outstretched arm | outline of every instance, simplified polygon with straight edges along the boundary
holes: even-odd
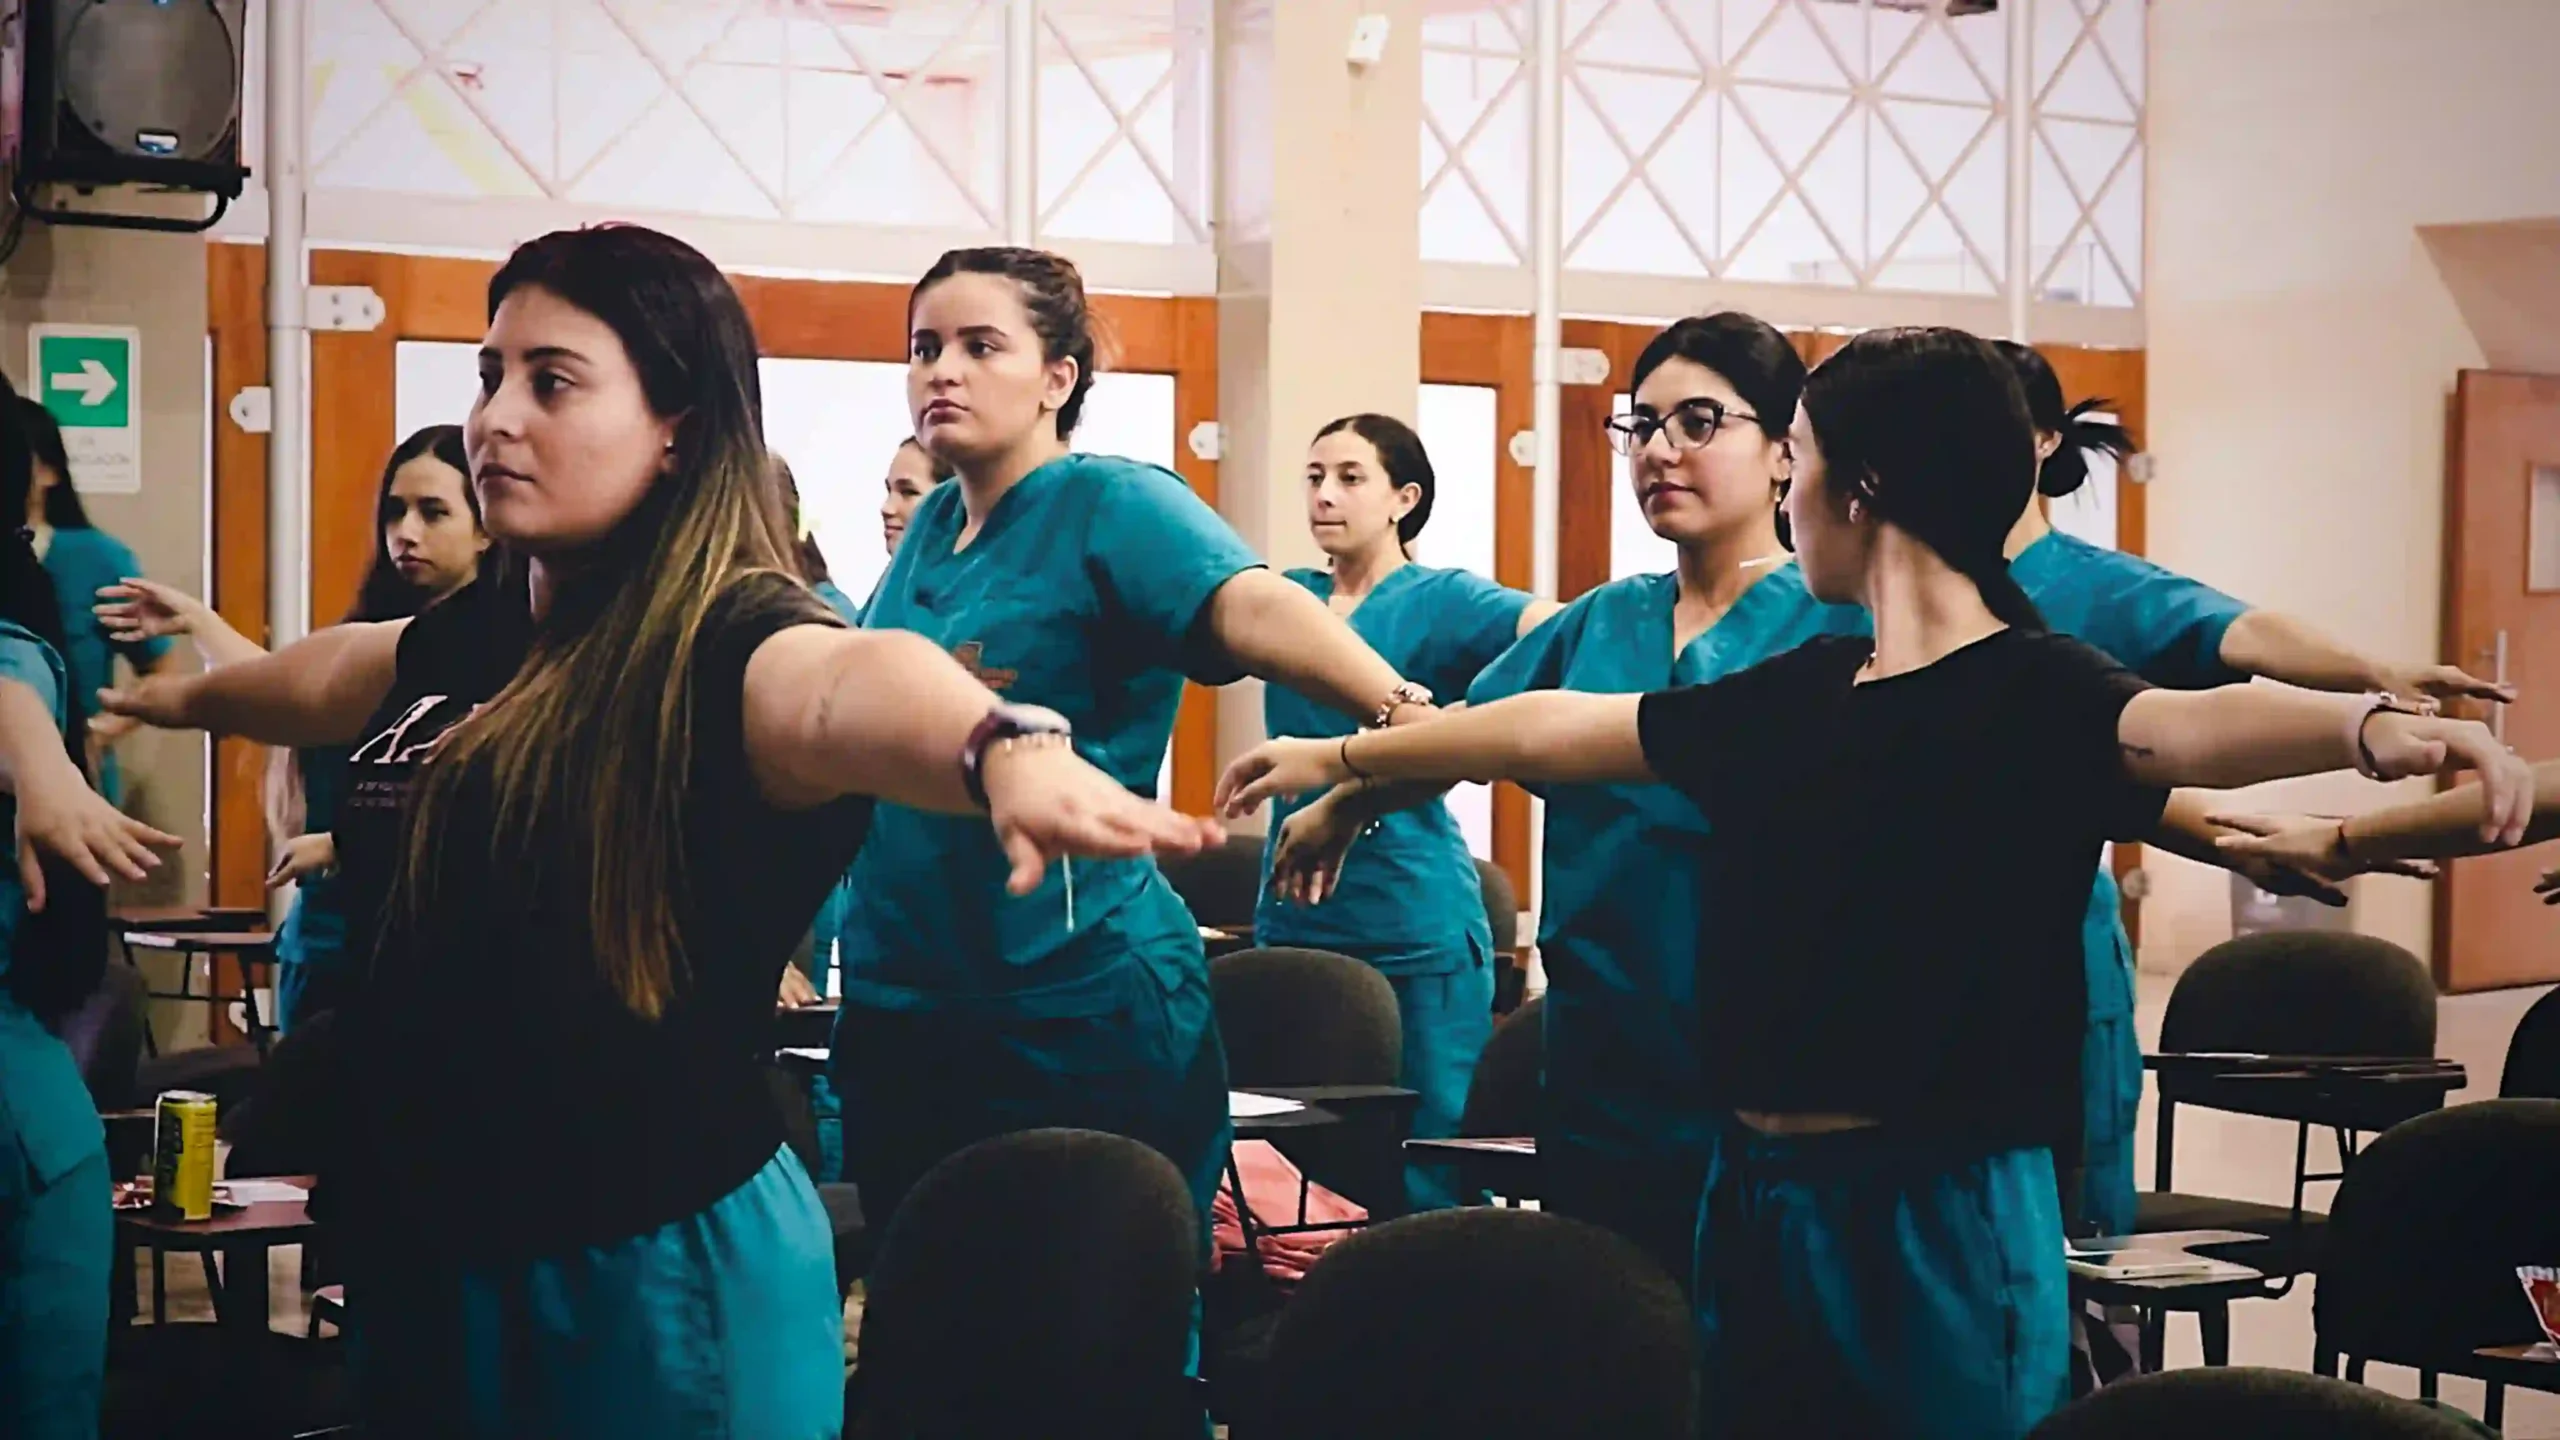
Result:
[[[2116,729],[2129,776],[2145,786],[2233,788],[2275,779],[2358,767],[2366,761],[2377,778],[2390,779],[2468,769],[2480,774],[2485,803],[2477,829],[2484,840],[2513,844],[2531,815],[2532,777],[2529,767],[2476,722],[2371,710],[2364,702],[2342,701],[2276,687],[2238,685],[2203,691],[2146,690],[2125,704]]]
[[[95,614],[111,640],[121,646],[139,645],[161,637],[184,634],[192,640],[208,668],[238,663],[266,654],[264,648],[247,639],[203,601],[179,589],[139,577],[131,577],[97,591]],[[140,673],[155,673],[157,667],[136,666]]]
[[[2383,691],[2407,698],[2513,700],[2512,688],[2476,678],[2450,665],[2396,665],[2369,657],[2340,644],[2304,621],[2273,611],[2254,608],[2232,622],[2222,637],[2218,657],[2232,669],[2309,689],[2333,692]]]
[[[1404,679],[1311,591],[1268,569],[1241,570],[1221,585],[1209,603],[1205,621],[1219,646],[1246,673],[1285,686],[1366,724],[1375,717]],[[1427,707],[1397,706],[1394,719],[1402,722],[1429,714]]]
[[[127,688],[106,690],[98,697],[101,710],[165,729],[198,729],[294,748],[356,741],[394,682],[400,637],[409,621],[333,625],[279,651],[188,676],[152,675]]]
[[[2229,827],[2233,836],[2217,842],[2227,854],[2266,859],[2335,880],[2417,859],[2446,859],[2506,849],[2509,842],[2484,838],[2485,820],[2493,800],[2486,786],[2472,782],[2417,801],[2336,820],[2283,819],[2244,815],[2215,815],[2214,822]],[[2515,843],[2534,844],[2560,838],[2560,761],[2545,761],[2530,767],[2533,787],[2531,815]]]
[[[758,787],[775,805],[805,809],[848,795],[870,795],[917,809],[969,814],[982,808],[966,784],[962,756],[998,699],[935,644],[911,633],[802,625],[780,631],[758,646],[747,665],[744,702],[746,748]],[[1188,853],[1219,837],[1217,827],[1140,799],[1076,755],[1068,744],[1041,737],[987,745],[979,762],[985,807],[1014,866],[1009,886],[1018,894],[1036,886],[1049,860],[1072,855],[1123,857],[1162,851]]]
[[[1354,781],[1418,781],[1439,784],[1508,779],[1565,784],[1655,780],[1644,754],[1639,725],[1641,695],[1544,691],[1512,697],[1385,731],[1372,731],[1335,739],[1269,741],[1238,758],[1221,778],[1216,801],[1219,814],[1243,815],[1268,798]]]
[[[46,896],[39,851],[55,854],[99,887],[110,884],[110,873],[140,881],[160,862],[152,850],[175,848],[180,840],[122,814],[90,788],[65,749],[62,734],[46,697],[25,681],[0,678],[0,788],[17,797],[17,865],[30,910],[42,910]]]

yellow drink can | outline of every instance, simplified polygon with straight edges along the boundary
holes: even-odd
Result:
[[[215,1162],[217,1101],[211,1096],[200,1092],[172,1091],[159,1095],[155,1120],[154,1210],[161,1215],[195,1222],[211,1218]]]

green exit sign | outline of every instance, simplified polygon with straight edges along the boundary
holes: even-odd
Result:
[[[133,493],[140,489],[140,413],[136,387],[141,332],[131,327],[44,324],[29,328],[28,392],[52,414],[62,428],[75,487],[81,491]]]

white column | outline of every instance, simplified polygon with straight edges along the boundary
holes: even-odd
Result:
[[[1006,140],[1004,159],[1005,208],[1004,221],[1006,243],[1026,246],[1034,243],[1037,227],[1037,135],[1036,122],[1039,33],[1039,0],[1006,0],[1005,105]]]
[[[1533,586],[1538,594],[1556,593],[1558,561],[1555,524],[1560,488],[1560,394],[1564,52],[1564,0],[1532,0],[1531,71],[1532,82],[1531,181],[1533,300],[1533,514],[1551,522],[1534,525]]]
[[[306,161],[307,0],[268,0],[266,62],[265,186],[269,202],[267,293],[271,425],[268,440],[268,646],[275,649],[303,636],[309,624],[307,346]]]
[[[2009,171],[2009,202],[2007,212],[2008,263],[2005,290],[2008,338],[2019,343],[2028,343],[2031,305],[2036,279],[2031,260],[2032,236],[2030,189],[2033,172],[2034,121],[2035,109],[2033,47],[2035,0],[2011,0],[2007,8],[2007,132]]]

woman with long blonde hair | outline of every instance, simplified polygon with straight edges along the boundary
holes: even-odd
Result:
[[[1140,801],[1075,756],[1055,715],[1002,703],[936,646],[910,635],[848,631],[801,583],[762,439],[755,338],[736,291],[698,251],[647,228],[616,226],[550,234],[521,246],[494,277],[467,442],[488,531],[527,563],[525,586],[478,585],[410,622],[339,626],[263,659],[107,696],[111,710],[285,745],[356,741],[338,828],[341,867],[371,954],[340,1017],[348,1097],[321,1194],[346,1251],[360,1406],[369,1435],[835,1436],[841,1417],[841,1324],[827,1223],[759,1072],[781,966],[864,838],[875,796],[925,811],[989,813],[1017,890],[1034,887],[1052,857],[1195,849],[1215,829]]]

